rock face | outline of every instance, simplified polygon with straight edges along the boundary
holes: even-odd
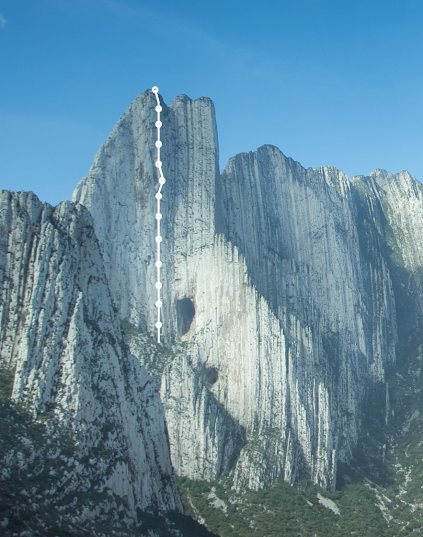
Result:
[[[128,512],[136,518],[137,509],[155,508],[162,511],[179,510],[181,506],[174,482],[168,447],[162,404],[151,376],[128,351],[123,340],[118,317],[112,303],[103,261],[89,212],[81,205],[65,202],[54,208],[40,202],[34,194],[0,191],[0,314],[1,364],[15,369],[12,399],[25,403],[37,418],[46,418],[52,414],[63,424],[71,428],[74,433],[80,456],[86,455],[90,460],[92,485],[103,491],[107,489],[124,503]],[[73,479],[78,480],[77,468]]]
[[[278,390],[274,388],[275,378],[283,365],[273,369],[264,393],[274,393],[285,409],[285,421],[281,428],[294,439],[299,455],[290,456],[283,443],[278,444],[276,458],[292,460],[292,472],[296,472],[295,458],[302,457],[301,466],[309,467],[312,478],[319,484],[333,485],[337,460],[347,460],[356,441],[360,425],[361,405],[365,389],[371,382],[384,382],[386,367],[395,362],[396,318],[392,283],[386,262],[377,243],[373,242],[373,256],[370,260],[363,255],[357,225],[358,219],[355,191],[347,177],[336,169],[306,170],[273,147],[265,146],[252,153],[239,155],[230,161],[219,182],[218,228],[240,251],[245,258],[252,283],[278,319],[286,341],[286,356],[280,360],[293,377]]]
[[[421,301],[403,318],[409,295],[423,296],[423,201],[422,187],[405,173],[394,176],[377,170],[371,177],[348,178],[335,168],[305,169],[271,145],[232,158],[221,175],[218,168],[218,144],[213,104],[209,99],[180,96],[169,107],[163,104],[162,157],[165,178],[162,205],[163,346],[154,344],[156,313],[155,224],[157,177],[155,166],[155,96],[147,91],[130,106],[98,153],[87,178],[78,185],[73,200],[53,209],[28,194],[1,193],[0,274],[1,360],[16,368],[13,398],[28,401],[36,416],[51,410],[81,433],[84,446],[102,446],[118,455],[105,473],[105,483],[133,509],[154,505],[163,510],[180,509],[168,453],[167,434],[174,469],[178,475],[210,481],[228,474],[237,490],[263,488],[282,478],[291,483],[303,476],[324,487],[335,486],[337,462],[348,460],[359,437],[365,392],[384,385],[398,355],[421,324]]]
[[[391,174],[383,170],[377,170],[368,178],[355,178],[353,182],[358,194],[357,199],[361,217],[360,224],[360,236],[367,256],[373,255],[374,243],[378,243],[385,253],[393,283],[397,321],[398,342],[397,349],[397,367],[403,367],[415,355],[419,353],[418,347],[422,344],[423,314],[423,186],[407,172]]]
[[[171,353],[157,368],[167,423],[173,464],[179,475],[209,480],[231,472],[236,487],[261,488],[281,477],[291,482],[302,475],[323,486],[334,486],[338,460],[348,460],[358,438],[364,393],[375,383],[384,383],[386,371],[394,364],[397,341],[397,307],[387,249],[387,236],[378,229],[382,217],[391,236],[405,238],[410,252],[403,254],[422,267],[412,247],[415,221],[410,213],[406,224],[387,221],[375,187],[401,199],[401,205],[416,204],[421,208],[421,190],[411,178],[407,188],[396,185],[398,177],[348,178],[335,168],[305,169],[270,145],[231,159],[221,176],[218,171],[218,149],[213,104],[207,99],[191,100],[184,95],[163,109],[162,158],[167,181],[163,190],[163,262],[164,340]],[[154,220],[157,179],[155,168],[154,96],[147,91],[131,105],[99,152],[87,178],[78,186],[73,199],[89,208],[102,249],[113,298],[121,317],[137,330],[154,335],[155,309]],[[143,362],[142,347],[129,337],[132,350]],[[390,200],[393,215],[397,200]]]

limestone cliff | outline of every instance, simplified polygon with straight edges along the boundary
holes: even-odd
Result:
[[[128,351],[123,341],[118,317],[112,303],[102,257],[89,212],[81,205],[65,202],[55,208],[40,202],[36,196],[30,193],[0,191],[0,364],[14,370],[13,399],[24,405],[36,418],[49,421],[53,418],[72,432],[80,457],[87,457],[87,469],[75,464],[68,476],[68,493],[72,494],[72,483],[77,483],[81,473],[88,479],[88,486],[111,493],[110,509],[117,509],[113,496],[125,505],[126,512],[135,519],[137,510],[154,508],[160,511],[181,510],[180,499],[175,487],[169,453],[162,405],[156,388],[149,374]]]
[[[168,357],[157,367],[165,410],[173,463],[178,474],[208,480],[230,472],[237,487],[263,488],[281,477],[291,482],[303,474],[322,486],[334,486],[337,460],[348,460],[359,435],[363,397],[373,383],[384,383],[386,370],[394,364],[397,339],[396,301],[386,254],[386,239],[378,234],[376,218],[369,217],[367,236],[373,240],[370,250],[363,235],[362,207],[378,203],[374,195],[359,188],[360,179],[351,180],[335,168],[305,169],[270,145],[232,159],[220,176],[218,169],[218,146],[213,105],[207,98],[192,100],[182,95],[168,107],[163,103],[162,158],[167,181],[163,189],[164,337]],[[102,249],[114,301],[122,319],[138,331],[154,335],[155,310],[154,227],[156,176],[154,165],[154,95],[146,91],[129,107],[99,152],[88,176],[78,187],[73,199],[89,208]],[[139,338],[129,337],[131,348],[145,363]]]
[[[14,369],[13,399],[25,403],[37,418],[52,414],[76,433],[82,454],[104,449],[110,455],[96,475],[99,483],[125,502],[135,518],[137,509],[180,510],[169,453],[177,475],[210,481],[228,474],[237,490],[264,488],[281,478],[291,483],[303,476],[323,487],[334,487],[338,461],[348,461],[359,437],[366,392],[383,385],[396,360],[422,326],[423,204],[422,187],[404,172],[395,176],[379,170],[370,177],[349,178],[334,168],[306,169],[270,145],[233,157],[221,174],[218,165],[218,143],[213,104],[209,99],[180,96],[168,107],[163,102],[162,155],[165,178],[162,206],[163,345],[154,344],[156,314],[155,223],[157,178],[155,166],[155,97],[149,90],[135,100],[99,151],[88,175],[77,187],[73,200],[52,208],[30,194],[0,192],[0,363]],[[389,417],[389,389],[386,385],[386,421]],[[410,311],[407,301],[413,294],[417,297]]]

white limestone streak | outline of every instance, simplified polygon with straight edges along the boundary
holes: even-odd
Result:
[[[155,238],[156,242],[156,264],[157,280],[155,285],[157,292],[157,300],[155,304],[157,309],[157,321],[155,325],[157,329],[157,340],[160,344],[161,336],[161,327],[162,329],[161,314],[162,303],[161,296],[161,290],[162,286],[161,279],[161,271],[162,263],[160,254],[160,250],[162,239],[160,227],[160,222],[162,218],[161,207],[161,202],[162,196],[161,191],[165,180],[162,169],[161,152],[162,143],[160,138],[160,130],[162,126],[160,115],[162,109],[158,95],[159,89],[157,86],[153,86],[152,91],[156,98],[157,105],[155,109],[157,113],[157,120],[155,124],[157,131],[157,140],[155,144],[157,151],[157,159],[155,163],[159,173],[159,188],[155,196],[157,203],[157,209],[155,217],[157,224],[157,234]]]

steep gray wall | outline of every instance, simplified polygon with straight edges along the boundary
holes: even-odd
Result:
[[[365,390],[375,382],[384,382],[386,369],[394,362],[397,336],[395,301],[391,277],[380,239],[369,256],[362,240],[356,187],[343,173],[331,167],[308,171],[270,145],[232,159],[220,177],[218,170],[218,148],[213,104],[207,98],[192,100],[182,95],[168,107],[163,103],[163,154],[164,172],[162,236],[164,321],[164,343],[174,353],[161,367],[161,394],[166,414],[173,463],[178,474],[207,480],[232,471],[236,487],[260,488],[281,477],[291,481],[304,474],[323,486],[334,486],[337,460],[348,460],[359,435],[361,407]],[[151,92],[144,93],[129,107],[99,152],[88,176],[78,187],[73,198],[90,209],[104,256],[113,299],[121,318],[154,337],[155,308],[154,221],[157,180],[155,169],[155,99]],[[181,301],[192,301],[191,314],[182,314]],[[133,343],[132,348],[143,362],[142,349]]]
[[[65,202],[54,208],[41,202],[31,193],[0,192],[0,364],[15,369],[13,399],[22,403],[37,417],[47,419],[52,414],[63,424],[74,431],[79,450],[88,456],[93,472],[93,485],[101,489],[108,488],[125,502],[135,518],[137,508],[145,509],[154,506],[163,511],[182,509],[173,479],[162,405],[156,387],[148,373],[127,350],[122,338],[119,319],[113,307],[102,257],[89,212],[81,205]]]

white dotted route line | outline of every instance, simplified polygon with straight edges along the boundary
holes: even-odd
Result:
[[[157,131],[157,140],[155,144],[157,151],[157,156],[155,165],[158,170],[159,178],[159,188],[155,196],[157,203],[157,211],[155,216],[157,224],[157,233],[155,238],[157,247],[156,252],[156,258],[155,267],[156,265],[157,278],[155,286],[157,291],[157,300],[155,304],[157,309],[157,321],[155,325],[157,329],[157,341],[160,343],[162,325],[161,318],[161,309],[162,307],[161,292],[162,285],[161,280],[161,271],[162,263],[160,255],[161,251],[160,248],[162,240],[160,233],[160,223],[162,216],[160,209],[162,196],[161,191],[165,181],[162,170],[162,163],[160,157],[160,155],[162,144],[160,137],[160,130],[162,126],[160,115],[162,109],[158,95],[159,89],[157,86],[153,86],[152,91],[156,98],[157,105],[155,109],[157,113],[157,120],[155,124]]]

